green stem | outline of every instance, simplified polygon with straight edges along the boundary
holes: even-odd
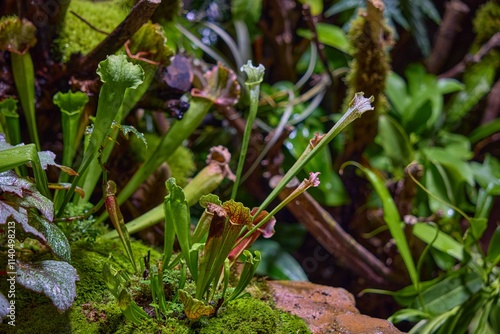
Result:
[[[254,217],[257,217],[278,195],[281,191],[304,167],[310,160],[334,138],[348,125],[353,121],[361,116],[366,110],[373,110],[373,108],[370,104],[374,100],[373,96],[368,99],[363,97],[363,93],[357,93],[351,102],[349,108],[339,121],[332,127],[328,133],[312,146],[310,144],[309,146],[285,175],[279,183],[259,207]]]
[[[250,100],[250,105],[248,118],[246,123],[245,130],[236,173],[236,179],[233,185],[231,197],[234,200],[236,196],[241,178],[244,164],[247,152],[253,125],[255,121],[258,108],[260,85],[264,76],[264,66],[260,65],[257,67],[252,66],[251,61],[247,61],[249,62],[241,67],[241,71],[246,71],[248,78],[245,83],[249,90]]]
[[[175,122],[157,147],[154,153],[150,157],[139,169],[123,189],[118,196],[118,202],[121,206],[147,178],[151,174],[181,145],[184,140],[188,138],[201,123],[205,116],[214,102],[201,98],[193,98],[189,109],[182,120]],[[103,222],[107,217],[108,214],[104,213],[99,217],[98,221]]]
[[[33,62],[29,52],[21,55],[11,51],[11,58],[14,80],[21,104],[26,120],[31,141],[35,144],[38,151],[40,151],[40,143],[36,124],[35,105],[35,83]]]

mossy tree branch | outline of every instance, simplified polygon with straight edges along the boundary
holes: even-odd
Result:
[[[126,41],[132,37],[137,30],[150,19],[152,15],[161,2],[161,0],[140,0],[132,9],[130,13],[121,24],[116,27],[114,31],[109,34],[101,43],[88,54],[85,56],[76,60],[75,68],[79,68],[83,72],[89,72],[94,70],[99,62],[105,59],[107,55],[114,54]]]

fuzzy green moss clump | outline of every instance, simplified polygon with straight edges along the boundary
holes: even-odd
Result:
[[[284,312],[277,312],[264,302],[258,299],[242,298],[230,302],[226,310],[221,312],[217,317],[210,319],[208,326],[201,328],[199,334],[241,333],[310,333],[304,322],[299,318]]]
[[[76,53],[86,54],[96,47],[106,36],[106,35],[95,30],[76,16],[71,13],[72,11],[79,15],[89,22],[95,27],[105,32],[109,33],[115,29],[125,18],[128,13],[128,9],[123,5],[123,1],[119,0],[105,1],[72,0],[69,6],[59,33],[60,37],[56,40],[56,44],[60,53],[63,62],[67,62],[70,58],[71,54]]]
[[[476,36],[472,50],[473,52],[477,52],[478,49],[485,43],[496,33],[500,31],[500,5],[495,1],[490,1],[485,4],[479,8],[473,21],[473,25]]]
[[[16,324],[15,333],[44,333],[73,334],[112,333],[122,334],[139,333],[167,333],[182,334],[217,333],[310,333],[302,320],[285,312],[276,309],[260,299],[245,298],[230,302],[217,316],[194,323],[174,317],[158,321],[154,318],[147,319],[136,325],[125,319],[116,300],[109,292],[103,279],[102,270],[103,264],[109,261],[114,268],[132,272],[132,268],[125,254],[119,240],[106,239],[95,243],[81,242],[74,243],[72,247],[72,264],[77,270],[80,279],[77,283],[77,297],[72,307],[66,313],[59,313],[48,298],[18,286],[16,292]],[[151,263],[157,263],[161,257],[159,253],[138,242],[133,242],[132,247],[136,257],[145,256],[151,249]],[[6,324],[0,324],[0,333],[12,333],[12,327]],[[7,280],[0,280],[0,289],[6,290]]]

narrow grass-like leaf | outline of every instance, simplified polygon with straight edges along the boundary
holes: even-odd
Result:
[[[172,247],[172,229],[174,230],[181,249],[182,254],[192,275],[194,280],[196,281],[198,274],[197,259],[191,259],[191,255],[190,253],[191,247],[190,222],[191,222],[189,208],[182,187],[177,186],[174,178],[170,178],[166,183],[166,185],[169,195],[165,197],[164,207],[165,215],[165,229],[167,230],[165,233],[165,247]],[[170,259],[170,249],[165,256]]]
[[[259,251],[254,251],[255,258],[250,251],[246,250],[243,253],[246,258],[244,266],[241,272],[240,277],[238,283],[234,289],[232,294],[224,300],[224,304],[228,302],[239,297],[243,292],[246,287],[250,282],[261,260],[261,255]]]
[[[139,269],[136,264],[131,245],[130,238],[129,234],[125,225],[124,220],[115,196],[116,192],[116,184],[112,181],[108,181],[106,189],[106,197],[105,202],[106,208],[108,212],[113,225],[115,229],[118,233],[126,252],[128,257],[136,272],[138,272]]]
[[[408,271],[410,277],[414,285],[418,287],[419,281],[419,276],[414,263],[408,243],[402,228],[400,215],[390,194],[382,179],[372,171],[358,164],[355,164],[366,176],[374,188],[382,202],[384,213],[384,219],[389,228],[389,229]],[[430,235],[434,236],[435,234]]]
[[[36,121],[35,108],[35,88],[34,69],[32,59],[29,53],[21,55],[15,53],[11,53],[11,58],[13,70],[14,80],[27,123],[29,135],[32,141],[36,146],[39,151],[40,145]]]
[[[348,125],[356,119],[362,116],[363,113],[369,110],[373,110],[371,104],[374,100],[373,96],[369,98],[364,98],[364,93],[360,92],[355,94],[355,96],[349,105],[348,109],[339,121],[322,137],[312,145],[305,151],[283,177],[279,183],[262,203],[255,214],[255,217],[266,208],[278,195],[281,191],[304,167],[317,153],[318,151],[322,149]]]

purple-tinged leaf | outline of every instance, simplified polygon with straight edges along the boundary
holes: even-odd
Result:
[[[67,262],[48,260],[37,263],[31,264],[24,263],[17,261],[17,283],[33,291],[44,294],[51,299],[53,303],[60,312],[66,311],[73,303],[76,296],[76,281],[80,279],[77,274],[76,269]]]
[[[0,191],[5,192],[16,194],[19,198],[23,196],[23,189],[30,189],[31,183],[26,179],[20,178],[14,171],[11,170],[0,173]]]
[[[53,202],[48,199],[41,194],[33,183],[28,182],[28,184],[23,183],[23,187],[21,189],[22,193],[21,197],[15,193],[4,192],[2,196],[14,206],[18,207],[29,208],[36,208],[44,216],[50,221],[52,221],[54,217],[54,211]]]
[[[9,309],[8,309],[10,306],[9,300],[6,298],[4,294],[0,292],[0,322],[2,322],[2,320],[6,318],[6,317],[9,313]]]
[[[43,234],[39,232],[36,228],[32,227],[28,222],[28,215],[27,210],[21,207],[17,210],[13,207],[6,203],[0,200],[0,225],[7,223],[9,216],[15,221],[20,224],[24,231],[25,232],[32,235],[41,241],[46,242],[46,240]]]
[[[29,216],[29,220],[32,226],[41,232],[45,236],[45,240],[41,240],[45,245],[46,243],[50,247],[52,251],[58,258],[67,262],[71,262],[71,250],[69,242],[64,234],[58,226],[46,220],[44,217],[30,213]]]
[[[48,164],[56,167],[60,169],[68,174],[72,176],[79,175],[74,170],[69,167],[60,165],[55,162],[56,154],[50,151],[40,151],[42,152],[38,152],[38,154],[42,168],[45,170],[48,168]]]

